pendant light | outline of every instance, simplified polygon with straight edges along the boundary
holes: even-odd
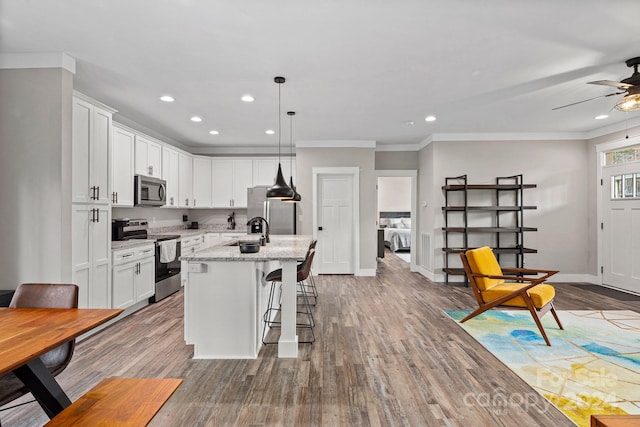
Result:
[[[294,194],[293,190],[288,186],[282,174],[280,159],[281,131],[281,109],[280,87],[285,81],[285,77],[275,77],[274,82],[278,84],[278,162],[279,160],[277,173],[274,185],[267,190],[266,198],[283,199],[292,198]]]
[[[293,191],[293,197],[286,199],[281,200],[284,202],[296,203],[301,201],[301,195],[297,191],[294,185],[292,176],[293,170],[293,150],[292,133],[293,135],[292,126],[292,122],[293,116],[297,113],[290,111],[286,113],[290,118],[290,165],[291,163],[290,169],[291,173],[289,186]]]

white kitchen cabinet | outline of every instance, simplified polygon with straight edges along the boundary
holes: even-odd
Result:
[[[135,141],[135,173],[138,174],[159,178],[162,174],[162,148],[161,144],[136,134]]]
[[[274,184],[278,167],[278,157],[274,158],[257,158],[253,160],[253,186],[263,186],[265,185],[270,186]],[[293,171],[294,186],[296,184],[295,163],[295,157],[292,163],[290,157],[281,157],[281,164],[283,175],[288,185]]]
[[[207,208],[212,206],[212,162],[210,157],[203,157],[195,156],[193,159],[193,207],[200,208]]]
[[[105,106],[74,96],[73,100],[72,145],[72,203],[87,203],[108,204],[110,199],[109,186],[109,152],[110,146],[112,114],[115,110]]]
[[[180,152],[179,155],[179,173],[178,186],[179,190],[178,199],[178,206],[188,208],[193,206],[193,156]]]
[[[112,304],[113,308],[127,308],[138,302],[147,300],[155,293],[155,244],[150,244],[139,247],[117,250],[113,251],[112,297]]]
[[[253,187],[253,160],[249,159],[212,159],[212,197],[213,207],[232,207],[243,208],[247,207],[247,188]]]
[[[72,205],[72,281],[79,286],[79,308],[111,308],[110,263],[111,249],[110,245],[111,225],[111,209],[107,206],[83,204]]]
[[[113,125],[112,131],[111,166],[111,202],[114,207],[126,206],[130,207],[134,205],[134,157],[135,135],[136,134]]]
[[[178,151],[165,147],[163,147],[163,157],[162,177],[166,182],[166,206],[171,207],[178,207],[179,175],[179,156]]]

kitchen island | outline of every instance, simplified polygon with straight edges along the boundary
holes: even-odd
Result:
[[[282,292],[281,333],[278,343],[278,356],[282,358],[296,358],[298,349],[298,338],[296,334],[296,299],[297,263],[303,259],[312,240],[311,236],[291,235],[287,236],[271,236],[270,241],[256,253],[241,253],[238,246],[233,246],[233,242],[209,247],[181,257],[188,267],[182,271],[184,281],[185,343],[194,345],[194,359],[256,359],[262,343],[263,315],[266,309],[270,284],[264,280],[270,271],[281,267],[283,272]],[[237,238],[243,241],[258,237],[245,235]]]

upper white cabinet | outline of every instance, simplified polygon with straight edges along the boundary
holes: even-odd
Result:
[[[171,207],[178,207],[179,176],[179,155],[177,151],[165,146],[163,149],[162,161],[163,159],[162,177],[166,182],[166,206]]]
[[[162,146],[158,143],[136,134],[135,141],[135,173],[158,178],[162,176]]]
[[[213,207],[233,207],[242,208],[247,206],[247,188],[253,187],[253,160],[249,159],[212,159],[212,181]]]
[[[179,201],[178,206],[188,208],[193,206],[193,156],[179,152],[179,178],[178,182],[179,188]]]
[[[112,114],[115,110],[110,110],[104,106],[99,106],[78,97],[74,97],[73,102],[72,166],[72,203],[89,203],[108,204],[110,200],[109,185],[109,147],[110,143]]]
[[[113,125],[112,132],[111,167],[111,200],[112,206],[133,206],[134,202],[134,185],[133,181],[134,173],[134,145],[135,137],[134,133]]]
[[[193,207],[212,207],[212,161],[210,157],[199,157],[197,156],[193,158]]]

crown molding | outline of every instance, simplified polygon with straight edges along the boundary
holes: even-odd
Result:
[[[586,133],[580,132],[565,132],[535,133],[523,132],[521,133],[437,133],[431,135],[433,141],[524,141],[547,140],[586,140]]]
[[[76,60],[64,52],[52,52],[50,53],[0,53],[0,69],[22,69],[45,68],[61,68],[65,69],[73,74],[76,72]]]
[[[372,148],[376,149],[376,141],[372,140],[310,140],[306,141],[299,141],[295,143],[297,148]]]
[[[277,147],[251,146],[215,146],[213,147],[189,147],[189,151],[193,154],[202,155],[223,155],[227,156],[242,155],[259,155],[278,156],[278,151]],[[290,157],[289,152],[285,155],[281,155],[281,157],[286,158]]]

